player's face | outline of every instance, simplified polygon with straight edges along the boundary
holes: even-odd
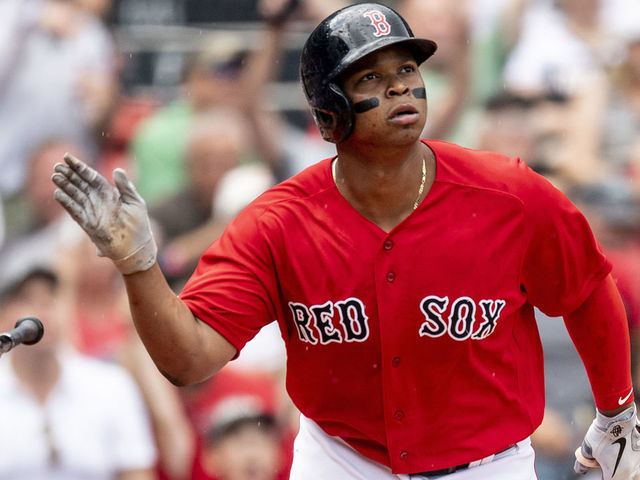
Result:
[[[342,80],[342,87],[345,93],[351,100],[356,113],[354,131],[347,141],[393,144],[414,142],[419,138],[424,126],[427,108],[424,84],[414,57],[409,50],[401,46],[391,46],[366,56],[349,68]]]
[[[217,478],[228,480],[275,480],[278,476],[282,461],[279,440],[275,433],[271,431],[266,431],[254,425],[244,425],[232,433],[228,434],[214,446],[206,449],[204,455],[205,469]]]
[[[10,330],[17,319],[28,316],[34,316],[42,322],[45,333],[41,341],[27,349],[19,350],[26,354],[47,351],[54,352],[62,338],[64,330],[64,318],[61,303],[58,298],[57,289],[50,281],[39,276],[35,276],[25,281],[18,291],[8,300],[0,311],[0,331]]]

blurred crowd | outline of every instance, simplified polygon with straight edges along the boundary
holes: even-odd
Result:
[[[228,221],[264,190],[336,151],[316,132],[297,81],[297,60],[304,38],[321,19],[351,0],[1,0],[0,5],[0,331],[10,330],[21,316],[37,316],[45,324],[45,337],[36,345],[17,348],[0,359],[0,479],[133,479],[274,480],[287,478],[298,416],[283,387],[287,356],[276,324],[269,325],[220,373],[200,386],[175,388],[156,369],[133,329],[122,280],[110,261],[97,255],[92,244],[53,200],[52,167],[67,151],[88,162],[109,178],[114,167],[125,167],[147,203],[159,249],[159,262],[173,289],[179,292],[205,248],[222,232]],[[640,385],[640,203],[640,3],[636,0],[382,0],[402,13],[417,35],[437,41],[438,53],[422,66],[430,108],[424,136],[519,157],[564,192],[583,210],[610,261],[627,310],[632,335],[635,384]],[[547,365],[548,405],[544,423],[533,437],[541,480],[572,479],[572,455],[594,414],[588,382],[560,319],[538,316]],[[146,42],[143,54],[131,38]]]

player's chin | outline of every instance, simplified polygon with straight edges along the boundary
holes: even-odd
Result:
[[[358,147],[363,146],[381,148],[398,147],[409,146],[419,141],[421,131],[407,129],[392,131],[386,130],[383,132],[369,132],[365,135],[361,135],[355,134],[348,138],[344,143],[345,145],[349,144]]]
[[[395,143],[397,142],[405,144],[416,142],[421,138],[424,124],[417,122],[416,123],[399,126],[397,128],[391,129],[389,133],[384,137],[386,141]]]
[[[344,143],[353,145],[364,144],[377,147],[393,147],[410,145],[420,140],[424,126],[424,122],[418,120],[410,123],[382,122],[368,128],[359,128],[358,123],[351,134]]]

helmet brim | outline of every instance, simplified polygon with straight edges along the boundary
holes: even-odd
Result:
[[[370,54],[390,46],[405,46],[411,50],[418,64],[419,65],[433,55],[437,49],[437,44],[433,41],[425,38],[389,37],[383,37],[360,48],[349,52],[329,75],[329,79],[334,79],[341,74],[356,62]]]

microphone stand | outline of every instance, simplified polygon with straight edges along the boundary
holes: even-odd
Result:
[[[0,335],[0,356],[1,358],[4,353],[6,353],[16,346],[10,337],[6,335],[2,335],[1,337]]]
[[[15,347],[20,344],[31,345],[37,343],[42,338],[43,332],[43,326],[39,319],[32,317],[23,317],[17,321],[13,330],[0,334],[0,357]],[[36,325],[37,332],[29,331],[30,336],[25,336],[25,331],[19,328],[24,328],[28,325],[19,326],[24,322],[29,322]],[[35,337],[32,336],[35,332]]]

